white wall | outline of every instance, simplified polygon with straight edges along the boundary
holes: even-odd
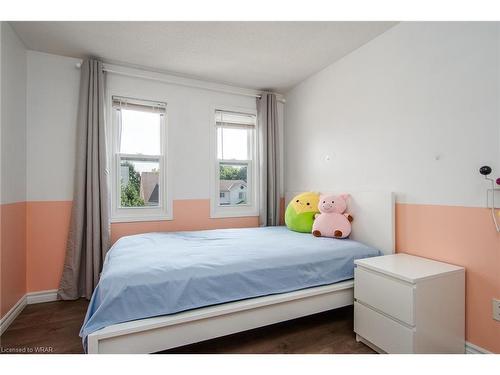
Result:
[[[396,26],[342,59],[301,83],[286,94],[285,133],[285,167],[286,187],[287,191],[316,190],[389,190],[396,191],[399,202],[473,206],[484,206],[486,185],[478,173],[478,167],[487,163],[494,168],[496,176],[500,176],[500,118],[499,114],[500,58],[499,28],[497,23],[405,23]],[[331,157],[330,161],[324,160],[327,155]]]
[[[74,65],[81,60],[31,51],[27,52],[27,122],[28,126],[27,139],[27,168],[28,180],[27,193],[29,201],[50,200],[71,200],[73,195],[73,174],[75,162],[76,124],[79,89],[80,72]]]
[[[2,21],[1,26],[1,145],[1,204],[9,203],[26,201],[26,50],[22,42],[8,23]]]
[[[80,71],[74,67],[77,60],[65,57],[29,51],[28,58],[28,200],[71,200],[73,195],[73,178],[76,123]],[[214,105],[222,105],[254,109],[256,105],[255,98],[169,84],[157,81],[127,77],[108,73],[106,91],[110,94],[163,101],[167,102],[169,137],[168,144],[172,170],[173,199],[209,199],[209,169],[210,165],[209,136],[209,127],[212,123],[212,109]]]

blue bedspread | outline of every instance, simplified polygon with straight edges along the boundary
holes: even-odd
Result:
[[[346,239],[317,238],[311,235],[293,232],[283,227],[265,227],[261,228],[229,229],[186,232],[152,233],[124,237],[117,241],[107,255],[99,283],[93,294],[80,334],[84,340],[90,333],[113,324],[156,316],[171,314],[190,309],[260,296],[288,292],[305,288],[334,283],[353,278],[354,259],[381,255],[380,251],[355,241]]]

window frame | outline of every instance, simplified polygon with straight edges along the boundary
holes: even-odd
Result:
[[[238,107],[223,105],[215,105],[211,107],[210,116],[210,158],[211,162],[210,175],[210,218],[244,217],[259,216],[259,196],[260,192],[259,175],[259,125],[256,108]],[[218,160],[218,143],[216,113],[217,111],[241,113],[241,114],[250,115],[255,117],[255,124],[250,142],[251,159],[245,160]],[[220,193],[219,187],[220,173],[220,163],[236,165],[247,165],[247,189],[246,193],[247,203],[238,206],[224,205],[219,205]]]
[[[168,155],[168,107],[165,101],[146,98],[139,99],[121,95],[117,93],[110,92],[108,95],[109,121],[109,125],[111,136],[109,159],[110,170],[110,192],[111,210],[110,221],[113,223],[123,222],[156,221],[173,220],[170,180],[170,159]],[[160,103],[165,104],[165,112],[161,118],[160,129],[160,155],[125,154],[119,152],[120,142],[119,144],[120,125],[119,121],[121,121],[120,111],[113,107],[113,98],[120,98],[145,105],[150,105],[154,103]],[[159,202],[158,206],[133,207],[121,207],[121,160],[125,158],[151,160],[158,161],[160,175],[159,180]]]

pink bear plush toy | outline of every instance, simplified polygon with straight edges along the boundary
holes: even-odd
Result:
[[[349,197],[348,193],[337,196],[330,195],[320,196],[318,207],[321,214],[316,214],[312,229],[312,234],[317,237],[326,237],[343,238],[348,237],[351,232],[351,222],[353,219],[351,215],[347,213],[344,213],[347,207],[346,201]]]

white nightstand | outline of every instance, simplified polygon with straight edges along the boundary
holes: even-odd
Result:
[[[354,296],[354,328],[357,340],[363,342],[379,352],[394,353],[465,353],[465,268],[405,254],[394,254],[385,256],[356,260]]]

